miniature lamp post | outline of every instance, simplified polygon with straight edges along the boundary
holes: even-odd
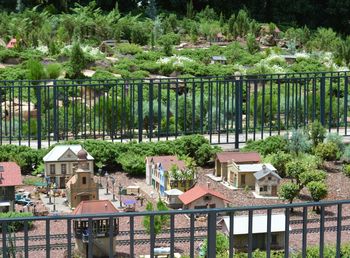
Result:
[[[102,189],[103,189],[103,187],[101,181],[102,173],[102,169],[100,168],[98,169],[99,179],[99,188]]]
[[[109,185],[108,184],[108,176],[109,176],[107,171],[105,172],[106,184],[106,191],[105,195],[108,195],[109,194],[108,189]]]
[[[49,197],[49,191],[50,177],[49,176],[45,176],[46,184],[47,193],[47,197]]]
[[[122,191],[122,186],[120,182],[119,185],[119,195],[120,207],[122,207],[122,201],[121,197]]]
[[[115,185],[115,178],[111,176],[110,178],[111,180],[112,185],[113,197],[113,201],[115,201],[115,193],[114,189]]]
[[[53,208],[53,212],[57,211],[56,210],[56,203],[55,200],[57,187],[55,182],[53,185],[53,193],[54,199]]]

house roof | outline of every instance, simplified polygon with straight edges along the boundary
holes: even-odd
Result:
[[[2,178],[0,182],[0,187],[17,186],[22,184],[21,170],[19,166],[14,162],[0,162],[0,167],[4,168],[3,169],[3,173],[2,171],[1,173]]]
[[[276,169],[272,164],[266,163],[268,164],[241,164],[236,166],[238,166],[239,172],[257,172],[262,170],[264,165],[265,165],[267,169],[274,171],[276,171]]]
[[[278,178],[279,179],[281,179],[281,177],[275,172],[267,168],[263,169],[255,173],[254,174],[254,178],[255,176],[256,180],[259,180],[263,178],[268,175],[272,175]]]
[[[83,149],[81,145],[77,144],[78,145],[59,145],[55,146],[48,154],[47,153],[43,159],[44,162],[54,162],[59,160],[66,152],[69,148],[75,155],[75,157],[71,160],[77,160],[78,158],[77,156],[79,151]],[[87,159],[88,160],[94,160],[94,159],[88,152]]]
[[[248,234],[248,216],[244,215],[246,216],[234,216],[233,222],[234,226],[233,235],[243,235]],[[252,232],[253,234],[260,233],[266,233],[267,231],[267,215],[261,214],[255,214],[257,215],[253,215],[253,223]],[[271,232],[284,232],[285,230],[285,215],[283,214],[272,214],[271,217]],[[230,218],[229,216],[225,216],[220,222],[225,224],[226,227],[229,231],[230,227]]]
[[[14,48],[17,42],[16,38],[12,38],[8,43],[6,46],[6,48]]]
[[[152,162],[152,159],[155,164],[161,164],[162,168],[163,166],[164,171],[168,171],[171,169],[172,165],[177,165],[178,169],[180,170],[184,170],[186,167],[185,163],[183,160],[179,160],[176,156],[155,156],[151,157],[146,157],[147,162]]]
[[[100,45],[104,44],[109,46],[114,47],[116,45],[117,41],[115,40],[104,40],[106,41],[102,41]]]
[[[184,192],[178,189],[173,189],[169,190],[163,192],[167,195],[176,196],[182,195]]]
[[[259,153],[255,152],[220,152],[222,153],[217,153],[216,156],[220,163],[225,163],[233,160],[236,164],[253,163],[257,163],[261,162],[261,157]]]
[[[225,61],[228,59],[224,56],[212,56],[212,60],[217,61]]]
[[[73,212],[74,215],[93,214],[115,213],[118,212],[118,211],[112,203],[108,200],[90,200],[88,201],[81,201],[78,206],[77,206]]]
[[[206,187],[200,186],[195,186],[181,195],[180,194],[179,199],[184,203],[182,204],[187,205],[206,195],[211,195],[228,202],[230,202],[230,200],[229,200],[220,193]]]

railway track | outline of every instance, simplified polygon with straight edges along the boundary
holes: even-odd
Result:
[[[293,224],[302,224],[303,222],[303,220],[301,219],[299,220],[290,220],[290,224],[292,225]],[[337,217],[325,217],[324,220],[326,222],[333,221],[337,221]],[[320,219],[318,218],[311,218],[313,219],[308,219],[307,222],[310,223],[316,223],[320,222]],[[343,216],[341,221],[348,220],[350,219],[350,216]]]

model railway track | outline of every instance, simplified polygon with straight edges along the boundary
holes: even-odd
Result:
[[[324,232],[336,232],[337,230],[337,226],[331,226],[327,227],[324,227]],[[320,232],[320,228],[318,227],[316,228],[307,228],[307,233],[318,233]],[[292,229],[290,232],[290,234],[301,234],[303,233],[303,229]],[[341,227],[341,231],[350,231],[350,225],[344,225],[342,226]]]
[[[303,220],[301,219],[299,220],[290,220],[290,225],[295,224],[303,224]],[[325,217],[324,220],[325,222],[336,221],[337,221],[337,217]],[[318,218],[315,218],[311,219],[307,219],[307,222],[310,223],[319,223],[320,221],[320,219]],[[348,220],[350,219],[350,216],[343,216],[341,221]]]

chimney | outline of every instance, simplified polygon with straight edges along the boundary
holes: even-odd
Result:
[[[207,188],[209,189],[210,188],[210,184],[211,184],[208,180],[207,183]]]
[[[267,172],[267,168],[265,164],[263,164],[262,167],[263,172],[266,173]]]
[[[107,203],[105,203],[105,210],[107,210]]]

